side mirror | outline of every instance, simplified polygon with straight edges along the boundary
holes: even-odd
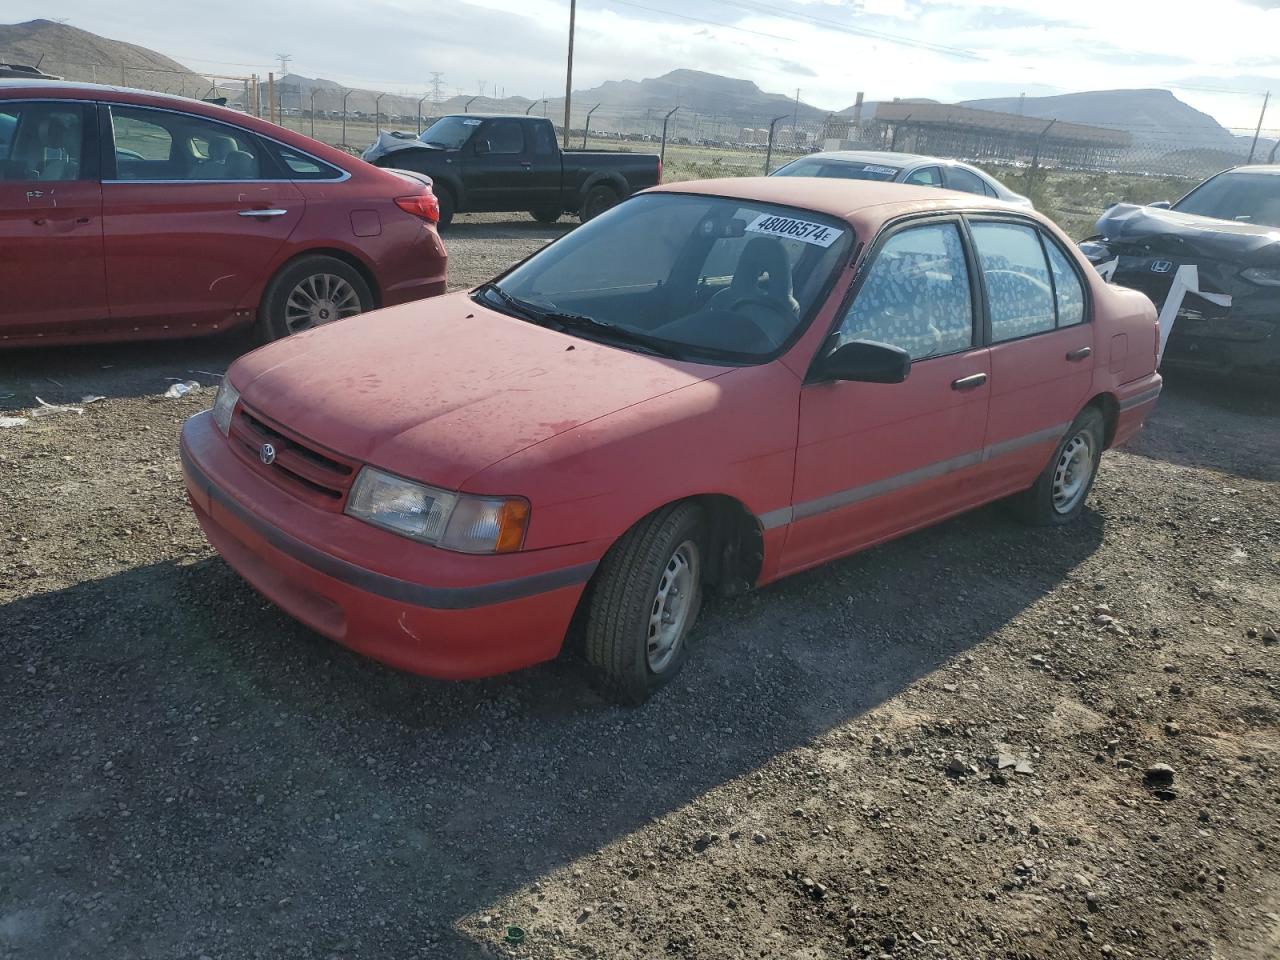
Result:
[[[1171,202],[1161,200],[1163,201],[1154,201],[1146,205],[1152,208],[1167,209],[1171,209]]]
[[[474,147],[474,152],[478,155],[489,154],[491,151],[491,144],[489,140],[486,139],[476,140]]]
[[[876,383],[901,383],[908,377],[911,367],[911,359],[907,351],[899,347],[880,342],[865,340],[855,340],[844,343],[822,357],[816,364],[810,379],[814,381],[850,381]]]

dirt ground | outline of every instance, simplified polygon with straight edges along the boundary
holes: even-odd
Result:
[[[210,551],[185,504],[175,441],[182,419],[211,403],[212,391],[164,400],[169,376],[216,384],[236,345],[216,341],[53,350],[0,355],[0,414],[102,394],[79,415],[64,413],[0,432],[0,958],[745,958],[1273,958],[1280,956],[1280,491],[1280,393],[1275,386],[1172,376],[1145,433],[1107,456],[1083,521],[1065,530],[1027,530],[994,506],[739,599],[708,604],[684,675],[640,710],[601,702],[571,659],[485,682],[435,683],[380,667],[306,631],[257,596]],[[448,238],[455,283],[484,279],[564,229],[462,218]]]

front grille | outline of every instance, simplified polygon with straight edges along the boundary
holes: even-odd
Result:
[[[302,438],[257,412],[249,409],[242,402],[237,408],[229,431],[233,446],[245,461],[252,465],[273,482],[306,500],[335,511],[340,509],[358,470],[359,465]],[[275,455],[270,465],[263,462],[264,444],[269,444]]]

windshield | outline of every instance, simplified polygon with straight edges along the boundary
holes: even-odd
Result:
[[[621,347],[708,362],[753,363],[769,358],[797,336],[828,289],[853,240],[848,223],[822,214],[754,202],[683,194],[641,195],[590,221],[474,295],[486,305]]]
[[[893,181],[901,169],[881,164],[813,158],[800,158],[778,169],[771,175],[885,181]]]
[[[1280,176],[1235,171],[1218,175],[1206,181],[1172,207],[1183,213],[1266,226],[1280,227]]]
[[[422,142],[448,149],[459,149],[467,140],[481,123],[481,119],[474,117],[448,116],[440,119],[427,128],[419,137]]]

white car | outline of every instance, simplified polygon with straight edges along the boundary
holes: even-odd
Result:
[[[942,188],[985,196],[1030,208],[1033,204],[1028,198],[1011,190],[999,181],[977,168],[959,161],[922,155],[888,152],[862,151],[830,151],[811,154],[797,159],[777,169],[770,175],[872,180]]]

